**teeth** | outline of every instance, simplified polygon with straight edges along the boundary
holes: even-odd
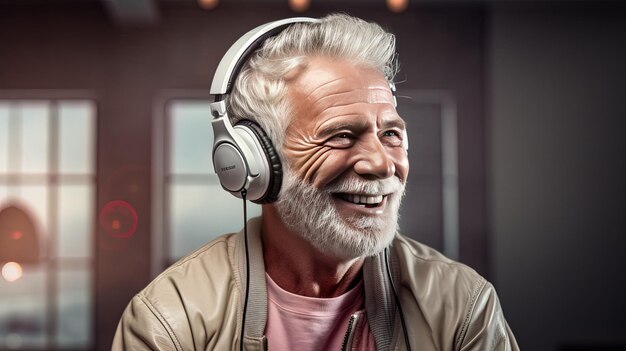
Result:
[[[343,194],[342,198],[347,201],[352,202],[356,204],[377,204],[383,201],[383,195],[375,195],[371,196],[365,195]]]

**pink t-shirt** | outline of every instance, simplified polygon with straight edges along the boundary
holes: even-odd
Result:
[[[340,296],[332,298],[314,298],[293,294],[282,289],[266,274],[268,298],[268,315],[265,333],[268,343],[268,350],[295,350],[299,351],[330,350],[341,350],[351,317],[355,313],[356,322],[351,345],[351,350],[363,351],[376,349],[374,338],[370,333],[364,309],[364,293],[362,281],[352,289]]]

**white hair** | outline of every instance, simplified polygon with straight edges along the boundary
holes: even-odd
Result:
[[[331,57],[375,68],[391,82],[397,70],[394,35],[382,29],[379,25],[343,14],[333,14],[325,17],[316,23],[295,23],[276,36],[270,38],[253,54],[236,79],[231,93],[227,100],[227,108],[233,124],[242,119],[248,119],[254,121],[264,129],[273,143],[281,159],[285,162],[282,152],[284,134],[291,119],[291,107],[286,96],[285,77],[296,69],[306,67],[309,57],[320,56]]]

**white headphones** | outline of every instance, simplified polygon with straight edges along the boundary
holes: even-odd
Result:
[[[275,21],[260,26],[248,32],[234,43],[221,60],[214,76],[210,91],[215,97],[215,102],[210,104],[211,113],[214,118],[212,124],[214,134],[213,155],[214,168],[222,187],[227,191],[241,199],[242,192],[246,192],[246,198],[257,203],[270,203],[276,200],[282,183],[282,167],[279,157],[270,140],[259,125],[249,120],[242,120],[232,126],[226,110],[225,96],[231,92],[233,83],[241,69],[255,50],[261,46],[266,39],[279,33],[290,25],[296,23],[311,23],[320,21],[312,18],[299,17]]]

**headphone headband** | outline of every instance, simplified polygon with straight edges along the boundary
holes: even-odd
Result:
[[[225,54],[219,64],[214,76],[210,90],[210,94],[218,96],[231,93],[232,85],[239,72],[247,60],[249,55],[262,45],[265,40],[273,35],[277,34],[291,24],[307,22],[312,23],[319,22],[319,19],[304,17],[294,17],[275,21],[261,25],[248,32],[236,41]]]

